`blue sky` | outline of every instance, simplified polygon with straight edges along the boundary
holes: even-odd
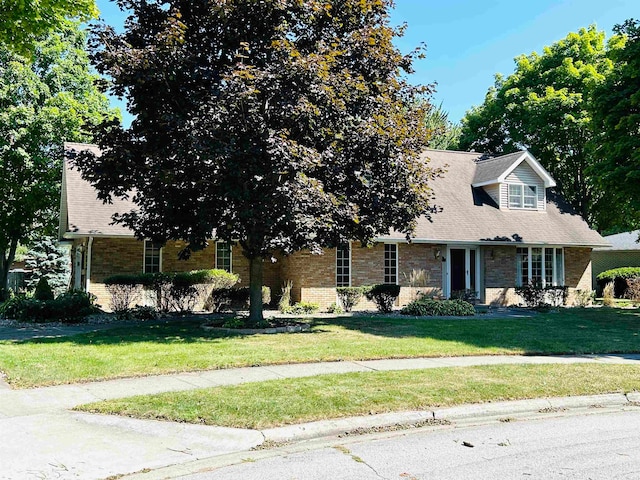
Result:
[[[540,52],[543,47],[563,38],[570,32],[594,23],[609,36],[614,25],[628,18],[640,16],[640,3],[636,0],[398,0],[391,17],[394,24],[408,23],[406,35],[396,43],[402,51],[408,52],[423,42],[427,47],[427,58],[416,63],[416,72],[410,79],[412,83],[421,84],[437,83],[434,103],[442,103],[452,121],[459,121],[471,106],[480,104],[496,73],[510,74],[514,67],[513,58],[523,53]],[[120,30],[125,17],[110,0],[96,0],[104,21]],[[131,120],[124,111],[124,104],[114,100],[114,104],[121,106],[126,124]]]

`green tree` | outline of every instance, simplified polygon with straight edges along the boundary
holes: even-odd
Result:
[[[51,32],[65,30],[70,24],[70,20],[86,21],[97,17],[98,11],[94,0],[49,0],[43,1],[27,0],[0,0],[0,43],[4,43],[5,47],[21,54],[31,54],[38,40]]]
[[[557,189],[584,218],[592,224],[597,223],[597,212],[592,211],[592,205],[600,194],[588,172],[594,161],[589,145],[592,135],[589,96],[594,86],[603,82],[613,66],[606,55],[608,49],[604,34],[591,25],[545,48],[542,54],[534,53],[517,57],[515,72],[505,78],[497,74],[495,84],[488,92],[483,104],[470,110],[464,117],[460,145],[464,149],[474,149],[494,154],[503,154],[526,148],[547,168],[558,184]],[[612,37],[608,46],[614,46],[620,42],[620,37]]]
[[[0,297],[6,294],[8,270],[12,263],[19,243],[27,244],[36,236],[53,232],[58,213],[61,173],[62,145],[64,141],[86,141],[91,139],[88,130],[108,117],[112,117],[118,113],[109,109],[108,99],[94,86],[98,76],[89,72],[88,56],[85,50],[86,36],[76,24],[50,36],[37,44],[32,56],[23,57],[0,45],[0,233]]]
[[[591,173],[604,193],[600,201],[601,214],[599,224],[602,229],[614,232],[624,231],[640,228],[640,21],[631,19],[613,28],[615,32],[625,37],[626,42],[610,50],[609,55],[615,66],[606,79],[594,92],[592,105],[594,138],[593,142],[595,161]]]
[[[41,279],[46,279],[49,285],[56,296],[61,294],[69,288],[71,271],[70,259],[68,250],[63,246],[59,245],[56,237],[50,236],[45,236],[34,241],[26,256],[25,267],[31,273],[25,282],[28,290],[33,290]]]
[[[189,244],[182,256],[204,247],[211,236],[238,243],[250,263],[250,323],[262,319],[262,261],[277,252],[287,254],[305,247],[315,252],[351,239],[367,242],[393,228],[410,236],[417,217],[428,212],[430,196],[429,182],[435,173],[416,158],[428,141],[423,108],[415,101],[429,89],[409,86],[403,79],[418,52],[403,57],[392,42],[403,31],[389,26],[390,0],[282,0],[215,2],[203,0],[131,1],[132,14],[121,37],[108,27],[99,28],[93,47],[98,71],[113,77],[113,93],[127,96],[129,109],[136,117],[129,129],[123,130],[119,124],[106,125],[97,139],[104,152],[98,160],[87,153],[78,155],[78,163],[105,201],[133,190],[137,210],[117,217],[118,221],[132,228],[138,237],[161,241],[184,238]]]
[[[448,112],[443,109],[442,104],[435,106],[429,104],[426,109],[425,122],[427,128],[430,132],[430,139],[428,144],[429,148],[444,150],[457,150],[461,133],[461,125],[451,122],[448,117]]]

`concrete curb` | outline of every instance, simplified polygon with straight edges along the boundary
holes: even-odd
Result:
[[[428,419],[445,420],[452,422],[461,421],[481,420],[489,418],[530,415],[541,415],[574,409],[602,407],[612,408],[630,406],[640,401],[640,393],[635,392],[628,394],[611,394],[553,398],[533,399],[464,405],[434,410],[393,413],[313,422],[264,430],[262,432],[266,440],[274,442],[294,442],[327,436],[335,436],[359,429],[382,428],[400,425],[412,425]]]
[[[243,462],[248,457],[254,460],[273,456],[276,448],[281,448],[288,452],[320,447],[342,441],[353,441],[361,435],[382,431],[386,428],[394,429],[398,426],[406,426],[397,430],[407,430],[428,420],[445,420],[452,423],[424,427],[429,428],[453,428],[457,426],[469,426],[498,421],[531,420],[590,412],[594,414],[614,410],[640,409],[640,391],[627,394],[612,394],[549,398],[509,401],[481,404],[472,404],[435,410],[400,412],[313,422],[290,426],[268,429],[261,431],[265,441],[274,443],[273,449],[269,450],[239,452],[227,455],[200,459],[196,461],[168,466],[151,471],[124,475],[122,479],[133,480],[163,480],[193,473],[204,472]]]

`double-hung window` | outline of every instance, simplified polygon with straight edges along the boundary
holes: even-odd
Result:
[[[509,208],[524,209],[537,209],[537,185],[512,184],[508,184],[508,196]]]
[[[398,276],[398,259],[397,244],[384,244],[384,284],[397,284]]]
[[[562,248],[550,247],[519,247],[516,252],[516,282],[517,286],[522,286],[527,284],[531,284],[543,286],[564,286],[564,253]]]
[[[216,260],[215,258],[216,269],[224,270],[228,272],[232,272],[232,254],[231,245],[226,242],[216,242]]]
[[[161,252],[162,248],[160,243],[156,243],[151,241],[145,240],[144,245],[144,250],[143,273],[156,273],[161,272]]]
[[[351,255],[350,244],[346,243],[338,246],[336,250],[336,287],[349,287],[351,284]]]

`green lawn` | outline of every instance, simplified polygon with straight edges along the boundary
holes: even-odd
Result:
[[[197,321],[184,321],[171,324],[124,327],[70,337],[19,342],[0,342],[0,371],[5,373],[10,384],[19,388],[122,377],[197,370],[298,362],[468,355],[640,352],[640,310],[601,309],[567,309],[556,313],[540,314],[527,318],[485,319],[481,317],[466,319],[433,319],[361,317],[347,317],[315,320],[309,333],[246,336],[203,331]]]
[[[183,422],[259,429],[324,419],[398,411],[425,409],[471,403],[544,397],[636,391],[640,389],[640,370],[637,366],[611,365],[572,364],[568,365],[508,365],[387,372],[356,373],[270,381],[265,382],[129,398],[86,405],[77,409],[86,411]]]

